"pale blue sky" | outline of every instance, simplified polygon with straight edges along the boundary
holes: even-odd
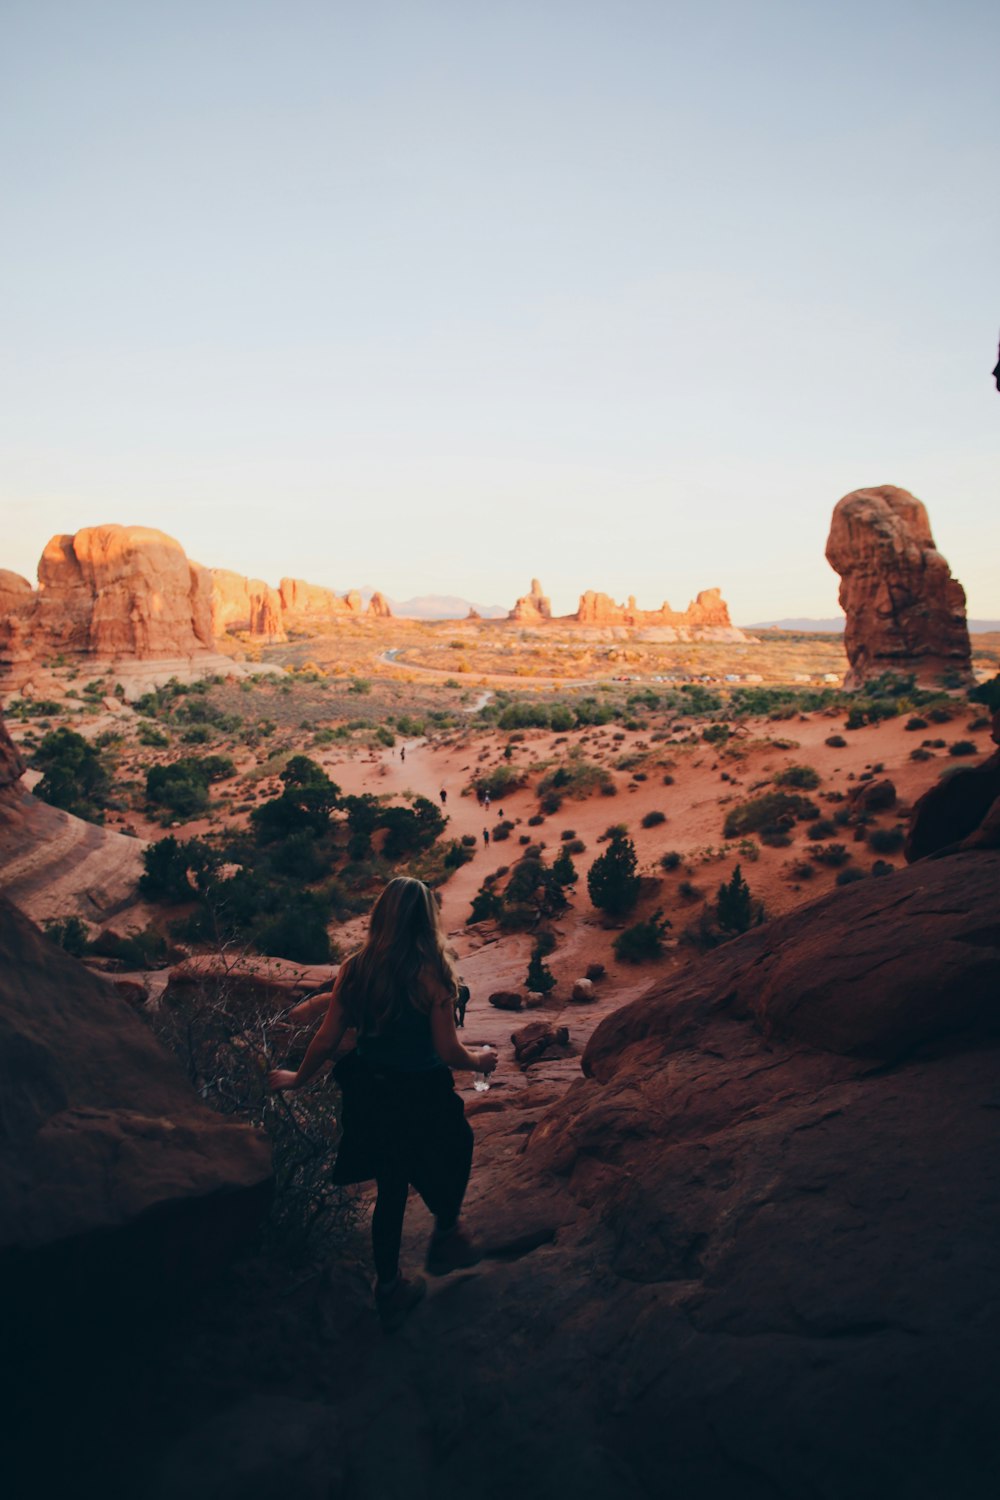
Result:
[[[341,589],[370,583],[397,597],[435,591],[509,604],[536,573],[562,611],[587,587],[682,607],[699,587],[721,586],[739,620],[835,612],[836,580],[822,558],[830,511],[841,494],[865,484],[895,482],[920,495],[975,616],[1000,616],[1000,398],[989,379],[1000,317],[1000,7],[992,0],[659,0],[270,0],[3,0],[0,4],[0,564],[31,576],[48,535],[106,521],[160,526],[202,562],[276,579],[290,573]]]

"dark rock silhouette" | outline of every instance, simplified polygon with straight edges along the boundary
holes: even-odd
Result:
[[[915,804],[904,850],[908,862],[976,848],[1000,848],[1000,749],[979,765],[957,771],[931,787]],[[1000,710],[993,716],[992,739],[1000,747]]]

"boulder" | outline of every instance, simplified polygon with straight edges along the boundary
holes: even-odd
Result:
[[[526,1066],[540,1058],[551,1046],[567,1046],[569,1041],[569,1032],[566,1026],[556,1027],[547,1022],[537,1021],[528,1024],[511,1034],[516,1060],[521,1066]]]
[[[269,1002],[282,1008],[304,1000],[316,990],[329,987],[337,971],[334,966],[297,964],[291,961],[254,955],[233,957],[225,954],[193,955],[171,969],[164,997],[165,1004],[180,999],[192,990],[244,1003]]]
[[[914,806],[904,851],[908,862],[967,849],[1000,848],[1000,749],[978,766],[956,771],[930,787]],[[993,717],[992,738],[1000,747],[1000,709]]]
[[[890,778],[882,778],[868,782],[864,782],[851,789],[848,800],[856,810],[871,813],[892,809],[897,803],[897,794],[895,785]]]
[[[571,989],[570,998],[571,1002],[579,1004],[584,1003],[591,1003],[595,1001],[597,996],[593,981],[588,978],[576,979]]]
[[[844,642],[850,666],[844,687],[856,688],[887,671],[914,675],[918,680],[935,686],[944,675],[961,682],[971,682],[971,657],[964,591],[935,547],[925,506],[907,491],[888,485],[858,490],[842,498],[835,507],[826,548],[827,560],[841,578],[839,599],[846,616]]]
[[[498,1009],[506,1011],[518,1011],[522,1009],[523,1000],[520,992],[500,990],[492,993],[488,997],[488,1003]]]

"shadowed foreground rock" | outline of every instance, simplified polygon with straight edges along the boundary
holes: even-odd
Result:
[[[279,1395],[326,1403],[344,1467],[331,1466],[329,1495],[357,1500],[573,1495],[574,1500],[805,1500],[964,1500],[990,1492],[1000,1457],[1000,1076],[1000,852],[957,855],[843,889],[747,935],[608,1018],[593,1035],[580,1080],[557,1102],[527,1093],[475,1113],[478,1160],[468,1221],[491,1255],[473,1272],[444,1279],[394,1339],[379,1336],[372,1313],[335,1302],[340,1329],[310,1356],[304,1339],[293,1341]],[[197,1465],[185,1470],[186,1439],[163,1459],[154,1493],[223,1493],[233,1424],[255,1388],[246,1361],[231,1356],[239,1371],[211,1429],[198,1417]],[[260,1454],[257,1477],[241,1474],[241,1496],[265,1496],[271,1456]],[[311,1453],[318,1415],[311,1404],[299,1414]],[[410,1224],[409,1265],[418,1260],[426,1227]],[[321,1493],[308,1482],[286,1488],[288,1499]]]
[[[270,1192],[270,1152],[263,1134],[203,1107],[175,1064],[111,987],[61,951],[9,904],[0,900],[0,1065],[4,1130],[0,1146],[0,1300],[18,1305],[39,1280],[47,1283],[44,1306],[82,1294],[93,1298],[110,1281],[132,1280],[159,1300],[170,1294],[171,1284],[217,1266],[257,1221]]]

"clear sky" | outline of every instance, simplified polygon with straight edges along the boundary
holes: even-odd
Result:
[[[1000,398],[989,379],[1000,318],[1000,4],[988,0],[306,0],[1,0],[0,18],[0,564],[31,576],[49,535],[107,521],[160,526],[200,561],[275,580],[288,573],[343,590],[370,583],[399,598],[431,591],[509,605],[536,574],[562,611],[587,587],[682,607],[700,587],[721,586],[738,620],[834,613],[837,581],[822,557],[832,505],[851,488],[889,481],[926,501],[938,543],[967,590],[972,615],[1000,617]]]

